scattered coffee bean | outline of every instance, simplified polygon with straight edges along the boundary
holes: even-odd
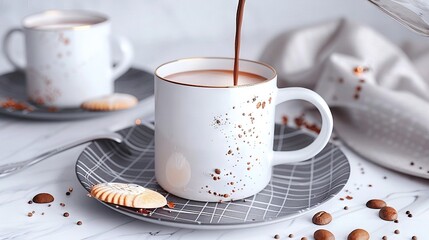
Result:
[[[417,240],[417,237],[416,236],[412,236],[412,240]]]
[[[335,238],[333,234],[329,231],[324,229],[320,229],[314,232],[314,239],[317,240],[335,240]]]
[[[344,198],[339,198],[339,200],[344,201]]]
[[[329,224],[332,220],[332,216],[328,212],[322,211],[320,211],[315,214],[312,219],[312,222],[317,225],[325,225]]]
[[[67,212],[66,212],[62,215],[65,217],[69,217],[69,213]]]
[[[414,216],[412,214],[408,214],[408,217],[411,218]]]
[[[69,196],[71,194],[68,190],[68,192],[66,192],[66,195]]]
[[[353,198],[354,197],[347,195],[349,196],[346,196],[347,201],[348,200],[352,200]]]
[[[289,238],[293,238],[295,236],[293,234],[289,234],[288,236]]]
[[[78,225],[82,225],[82,221],[77,221],[76,225],[77,224]]]
[[[69,187],[68,190],[70,193],[73,192],[73,188],[71,187]]]
[[[51,194],[47,193],[38,193],[40,194],[35,195],[32,200],[35,203],[49,203],[54,201],[54,198]]]
[[[222,173],[221,172],[221,170],[219,169],[215,169],[215,173],[218,174]]]
[[[379,217],[384,220],[388,221],[392,221],[396,220],[398,216],[397,213],[396,209],[395,209],[391,207],[386,206],[382,208],[381,208],[379,212]]]
[[[395,234],[399,234],[400,232],[397,228],[394,232]]]
[[[387,205],[385,201],[378,199],[371,199],[373,200],[369,200],[366,204],[367,207],[373,209],[380,209],[386,206]]]
[[[347,210],[349,209],[348,206],[346,206],[342,209]]]
[[[406,211],[407,216],[409,213],[410,215],[410,211]]]
[[[370,236],[368,232],[362,229],[355,229],[349,234],[347,240],[369,240]]]
[[[383,236],[382,239],[383,240],[387,240],[387,236]]]
[[[302,237],[301,240],[307,240],[307,237]]]
[[[32,204],[33,203],[30,199],[30,201],[28,201],[28,204]]]
[[[274,237],[274,239],[280,239],[280,237],[277,233]]]
[[[32,211],[31,213],[30,211],[27,215],[28,217],[32,217],[33,215]]]

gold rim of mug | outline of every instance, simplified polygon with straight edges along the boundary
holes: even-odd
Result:
[[[258,64],[263,66],[271,70],[273,74],[272,77],[268,78],[265,80],[258,83],[242,85],[232,86],[211,86],[197,85],[177,82],[160,76],[160,74],[158,74],[159,69],[167,65],[174,63],[183,61],[198,60],[210,59],[219,60],[234,60],[234,58],[222,57],[191,57],[187,58],[184,58],[171,61],[165,63],[156,68],[154,72],[155,76],[159,79],[163,80],[167,82],[179,85],[195,87],[204,88],[219,88],[223,89],[228,88],[237,88],[254,86],[265,83],[271,81],[277,77],[277,73],[275,69],[271,66],[265,63],[257,61],[244,59],[239,59],[240,62],[248,62]],[[259,75],[261,74],[251,73],[254,74]],[[211,69],[207,69],[205,70],[209,70]]]
[[[104,24],[108,22],[109,22],[109,17],[106,15],[98,12],[86,10],[74,10],[58,9],[55,9],[51,10],[47,10],[39,12],[33,13],[24,17],[21,23],[22,27],[23,28],[27,30],[36,31],[42,31],[51,32],[60,31],[75,30],[73,31],[80,30],[85,30],[90,29],[93,27]],[[102,20],[95,22],[97,23],[90,24],[86,24],[78,26],[72,27],[66,27],[59,29],[40,29],[32,27],[29,27],[26,23],[27,20],[32,17],[38,15],[45,15],[56,14],[58,13],[80,13],[89,16],[100,18]]]

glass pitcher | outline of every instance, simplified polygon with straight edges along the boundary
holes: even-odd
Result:
[[[374,4],[386,13],[407,27],[425,36],[429,36],[429,0],[367,0]]]

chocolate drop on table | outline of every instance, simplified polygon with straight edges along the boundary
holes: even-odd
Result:
[[[32,200],[35,203],[49,203],[54,201],[54,197],[51,194],[47,193],[40,193],[36,195],[35,195]]]
[[[366,230],[360,229],[355,229],[349,234],[347,240],[369,240],[370,236],[368,232]]]
[[[387,205],[385,201],[378,199],[373,199],[369,200],[366,204],[367,207],[373,209],[380,209],[386,206]]]
[[[395,209],[391,207],[386,206],[386,207],[381,208],[379,212],[379,217],[384,220],[388,221],[392,221],[396,220],[398,216],[397,213],[396,209]]]
[[[335,236],[329,231],[324,229],[320,229],[314,232],[314,239],[317,240],[335,240]]]
[[[314,224],[319,225],[325,225],[329,224],[332,220],[332,215],[324,211],[320,211],[313,216],[312,221]]]

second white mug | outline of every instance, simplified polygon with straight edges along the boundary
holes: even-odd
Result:
[[[25,70],[27,78],[26,84],[28,97],[32,101],[42,105],[66,108],[79,107],[84,101],[113,93],[114,89],[114,80],[127,71],[131,64],[133,53],[130,43],[123,38],[118,37],[112,38],[110,31],[110,23],[109,18],[99,13],[77,10],[51,10],[32,15],[23,19],[22,28],[11,29],[5,36],[3,49],[7,58],[14,67],[21,70]],[[17,32],[21,32],[25,35],[26,63],[19,63],[10,55],[10,44],[11,36]],[[112,68],[111,45],[112,40],[116,42],[122,52],[122,61]]]

